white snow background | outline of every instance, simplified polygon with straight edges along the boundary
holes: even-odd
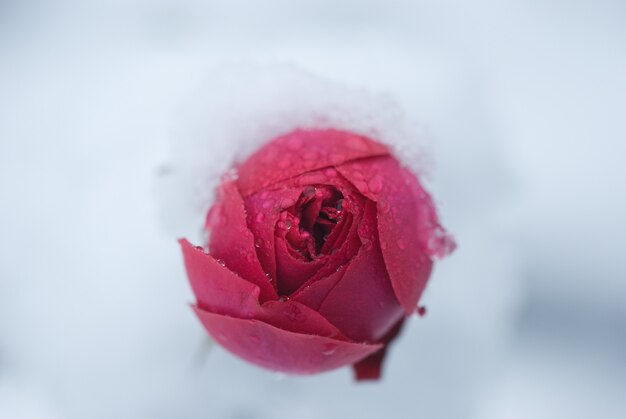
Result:
[[[0,0],[0,418],[221,418],[230,419],[319,418],[626,418],[626,264],[623,253],[625,233],[626,79],[626,5],[619,0],[541,1],[287,1],[111,0],[107,2]],[[163,193],[170,179],[193,175],[194,170],[222,171],[253,132],[281,130],[272,117],[293,111],[288,93],[293,87],[316,92],[305,102],[314,108],[355,104],[354,115],[374,115],[360,121],[345,113],[332,113],[338,124],[366,129],[376,126],[401,149],[403,159],[425,169],[444,224],[460,244],[454,255],[438,263],[424,298],[428,316],[414,319],[391,349],[382,383],[354,384],[348,368],[313,377],[283,377],[246,364],[217,347],[208,350],[205,333],[187,305],[193,300],[173,232],[194,232],[193,206],[180,205],[198,185],[175,182],[175,190]],[[194,166],[189,145],[199,140],[211,169]],[[259,106],[263,86],[283,89],[274,107]],[[237,121],[234,110],[250,117]],[[268,83],[250,83],[259,76]]]

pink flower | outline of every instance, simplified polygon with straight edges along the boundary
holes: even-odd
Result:
[[[292,373],[313,374],[353,363],[358,379],[378,378],[387,345],[400,331],[405,317],[414,313],[431,272],[433,256],[442,256],[453,250],[455,244],[439,224],[431,198],[413,174],[399,164],[386,146],[362,136],[335,130],[298,130],[269,142],[236,168],[237,176],[225,177],[219,188],[217,200],[209,212],[206,227],[211,232],[207,251],[180,239],[188,276],[197,301],[194,310],[204,326],[217,342],[233,353],[255,364],[274,370]]]

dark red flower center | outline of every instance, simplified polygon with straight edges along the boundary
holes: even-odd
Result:
[[[330,247],[325,245],[332,237],[337,225],[342,223],[346,202],[342,193],[332,186],[322,185],[308,186],[303,190],[296,203],[282,212],[278,224],[278,228],[287,230],[285,237],[294,256],[309,261],[316,259],[333,251]]]

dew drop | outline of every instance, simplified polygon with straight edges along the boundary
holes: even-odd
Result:
[[[348,147],[354,150],[363,151],[365,151],[369,149],[368,145],[364,139],[360,137],[356,136],[351,136],[346,142]]]
[[[273,280],[269,273],[265,273],[265,275],[269,282],[273,282]]]
[[[330,178],[334,178],[337,176],[337,172],[335,169],[331,168],[327,168],[324,172],[325,175]]]
[[[362,180],[356,180],[355,179],[354,184],[360,192],[365,194],[366,193],[368,192],[368,187],[366,182]]]
[[[374,193],[378,193],[382,190],[383,186],[382,180],[377,176],[375,176],[369,180],[368,183],[369,190]]]
[[[280,160],[277,165],[279,169],[285,169],[291,166],[292,162],[291,160],[287,158],[284,158]]]
[[[300,149],[302,147],[303,143],[302,139],[298,137],[294,137],[289,140],[287,144],[287,148],[292,151],[296,151]]]
[[[222,259],[218,259],[216,260],[219,265],[224,266],[225,266],[225,261]]]
[[[207,213],[206,226],[208,228],[213,228],[225,222],[221,204],[216,204],[210,209],[208,215]]]
[[[336,352],[337,348],[337,346],[332,344],[326,344],[322,352],[323,355],[328,356],[332,355]]]
[[[421,317],[423,317],[425,316],[427,311],[425,306],[419,306],[416,310],[417,314]]]
[[[360,180],[364,179],[364,176],[362,172],[358,170],[354,170],[351,174],[354,178]]]
[[[327,178],[323,172],[315,171],[310,173],[306,173],[302,175],[298,178],[298,183],[301,185],[306,185],[323,183],[327,181]]]
[[[283,302],[287,302],[289,299],[289,297],[287,296],[280,296],[278,301]]]
[[[334,164],[338,164],[342,163],[345,159],[345,157],[343,154],[335,153],[331,153],[329,157],[331,163]]]
[[[344,200],[342,199],[340,199],[337,201],[336,208],[338,211],[342,211],[343,209],[344,204]]]
[[[314,195],[316,191],[316,188],[312,186],[308,186],[306,187],[305,187],[302,193],[303,197],[309,197]]]
[[[302,156],[304,160],[311,161],[316,160],[318,156],[316,152],[310,151],[306,152],[302,155]]]
[[[285,221],[285,226],[287,230],[290,230],[292,226],[292,222],[290,218],[287,218]]]
[[[260,238],[256,238],[254,241],[254,244],[255,248],[260,248],[262,243],[261,239]]]

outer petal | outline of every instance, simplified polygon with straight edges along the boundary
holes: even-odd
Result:
[[[350,162],[337,167],[338,171],[349,180],[367,197],[377,202],[378,212],[378,226],[381,246],[386,266],[396,295],[408,314],[413,312],[424,289],[432,268],[431,256],[444,254],[454,249],[454,242],[445,232],[438,222],[434,206],[430,197],[421,186],[414,175],[399,165],[398,161],[391,157],[383,157]]]
[[[200,308],[207,311],[239,318],[254,318],[280,328],[294,332],[334,337],[340,340],[347,340],[340,331],[319,313],[296,301],[267,301],[263,305],[259,305],[259,287],[242,279],[226,267],[217,262],[212,256],[193,246],[187,240],[180,240],[189,279]]]
[[[265,145],[238,167],[239,178],[237,182],[239,189],[244,197],[275,184],[281,181],[309,171],[339,164],[353,160],[367,157],[387,155],[389,151],[386,146],[355,134],[329,129],[327,130],[298,130],[277,138]]]
[[[357,255],[348,266],[343,277],[329,293],[319,308],[319,312],[347,336],[353,340],[373,342],[382,338],[397,321],[403,317],[403,311],[394,293],[387,273],[378,242],[376,223],[376,211],[375,204],[370,201],[366,204],[364,217],[359,228],[359,233],[364,243]]]
[[[210,252],[215,259],[221,259],[232,270],[242,278],[259,286],[261,302],[278,297],[274,288],[262,268],[257,255],[254,237],[247,226],[244,203],[235,184],[232,180],[227,179],[220,185],[219,200],[211,210],[206,226],[211,229],[211,238],[209,246]]]
[[[196,313],[206,329],[219,343],[231,352],[250,362],[269,369],[291,373],[310,374],[331,370],[349,364],[357,362],[381,348],[381,344],[366,344],[343,341],[327,337],[290,332],[253,319],[240,319],[205,311],[196,307]]]
[[[198,301],[199,306],[218,313],[232,315],[239,317],[251,317],[258,311],[259,287],[241,278],[207,254],[192,245],[185,238],[178,241],[181,246],[188,277],[193,291]]]

